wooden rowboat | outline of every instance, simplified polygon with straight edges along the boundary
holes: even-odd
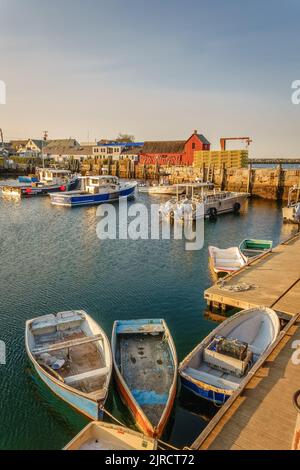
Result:
[[[241,253],[245,258],[249,258],[252,259],[272,249],[273,244],[272,240],[247,239],[246,239],[241,242],[239,249]]]
[[[266,307],[261,307],[241,311],[226,320],[215,329],[180,363],[179,370],[182,385],[198,396],[219,405],[223,404],[239,387],[243,379],[250,373],[253,366],[266,350],[276,339],[280,330],[280,324],[277,314],[272,310]]]
[[[124,427],[102,422],[94,421],[86,426],[63,450],[134,450],[157,450],[157,442],[153,439],[142,434]]]
[[[223,272],[230,273],[238,270],[247,264],[245,257],[241,253],[237,247],[233,247],[226,249],[220,249],[213,246],[208,247],[211,265],[215,273],[219,273]]]
[[[138,320],[116,321],[113,328],[112,339],[112,349],[116,382],[122,399],[131,412],[138,428],[147,436],[160,438],[170,415],[176,395],[177,381],[177,356],[172,337],[165,321],[161,319],[146,320]]]
[[[103,407],[107,397],[112,370],[112,360],[110,344],[102,328],[84,311],[69,311],[37,317],[26,322],[25,344],[27,353],[38,375],[53,392],[77,410],[94,420],[102,419]]]

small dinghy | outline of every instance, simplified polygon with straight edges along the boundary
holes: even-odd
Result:
[[[246,239],[241,242],[239,249],[241,253],[245,258],[249,258],[252,259],[268,251],[272,250],[273,243],[272,240],[247,239]]]
[[[110,344],[102,328],[84,311],[67,311],[38,317],[26,322],[26,336],[25,340],[27,353],[38,375],[54,393],[83,414],[94,420],[102,419],[103,413],[103,407],[107,397],[112,369],[112,361]]]
[[[142,434],[124,427],[102,422],[98,422],[94,421],[85,427],[63,450],[98,450],[102,451],[105,450],[157,450],[157,442],[153,439]]]
[[[170,415],[176,395],[177,381],[177,356],[172,337],[165,321],[161,319],[139,320],[116,321],[113,328],[112,339],[112,349],[116,381],[121,397],[130,410],[137,426],[145,435],[159,438],[162,433]]]
[[[209,250],[210,261],[214,272],[219,273],[225,272],[226,273],[230,273],[238,270],[247,264],[245,257],[239,251],[238,247],[233,247],[226,249],[220,249],[213,246],[209,246],[208,250]]]
[[[244,310],[227,319],[208,335],[182,362],[179,367],[182,385],[198,396],[206,399],[218,405],[222,405],[238,388],[253,366],[266,350],[276,339],[280,330],[280,325],[278,317],[274,311],[266,307]]]

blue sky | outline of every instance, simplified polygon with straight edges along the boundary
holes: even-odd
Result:
[[[0,125],[4,130],[6,138],[39,137],[44,129],[48,129],[50,138],[71,136],[83,140],[105,137],[112,138],[120,132],[133,133],[137,139],[185,139],[195,129],[205,134],[215,148],[219,148],[219,136],[249,135],[254,139],[250,154],[254,157],[275,156],[300,156],[299,138],[300,106],[291,104],[291,82],[300,78],[299,52],[300,48],[300,35],[299,31],[300,3],[295,0],[280,1],[276,0],[244,2],[235,0],[184,0],[105,0],[0,0],[0,79],[5,81],[7,86],[7,105],[0,107]]]

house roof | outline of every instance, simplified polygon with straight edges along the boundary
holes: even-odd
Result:
[[[46,141],[44,146],[43,149],[43,153],[46,154],[50,154],[59,155],[66,154],[70,153],[70,150],[73,154],[75,148],[80,148],[80,144],[74,139],[60,139],[56,140]]]
[[[184,150],[185,142],[187,141],[181,140],[179,141],[146,141],[143,146],[141,150],[141,154],[148,153],[162,153],[160,154],[167,153],[182,153]]]
[[[27,140],[12,140],[11,139],[10,144],[13,149],[17,149],[22,146],[26,145],[26,143],[27,143],[29,139],[25,139]]]
[[[202,143],[208,145],[210,145],[210,142],[206,139],[204,135],[200,134],[197,134],[197,136]]]
[[[141,147],[136,147],[122,150],[121,155],[139,155],[141,151],[142,147],[140,146]]]

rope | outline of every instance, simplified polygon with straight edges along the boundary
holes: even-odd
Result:
[[[127,427],[123,423],[113,416],[107,409],[103,408],[103,412],[111,419],[114,421],[119,425],[123,427]],[[169,448],[173,450],[181,450],[176,447],[159,439],[156,439],[158,443],[159,444]]]
[[[253,284],[249,284],[245,282],[239,283],[241,284],[228,285],[225,280],[221,280],[217,282],[218,287],[223,290],[237,292],[247,291],[253,289],[255,289],[257,286]]]

